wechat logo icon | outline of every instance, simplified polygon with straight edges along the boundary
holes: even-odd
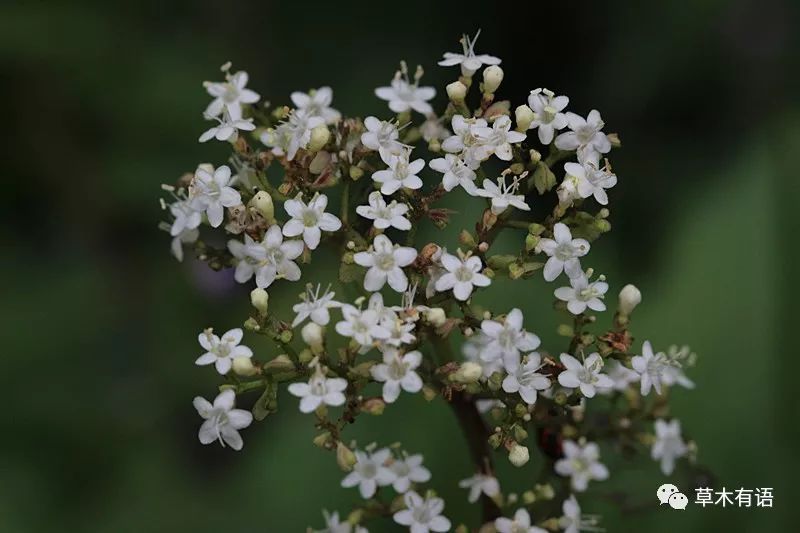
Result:
[[[675,485],[669,484],[662,484],[657,491],[657,497],[661,505],[667,504],[674,509],[685,510],[688,504],[688,499]]]

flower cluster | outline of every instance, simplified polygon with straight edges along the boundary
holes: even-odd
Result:
[[[606,155],[621,144],[594,109],[584,118],[570,110],[568,97],[537,87],[512,111],[510,102],[495,97],[504,77],[500,58],[475,52],[477,37],[463,36],[461,53],[445,53],[441,67],[459,66],[458,79],[446,86],[447,104],[437,113],[435,88],[422,85],[423,68],[412,73],[403,61],[389,84],[373,91],[389,108],[385,117],[347,118],[334,108],[330,87],[290,94],[291,105],[273,108],[247,87],[248,75],[223,65],[224,81],[204,84],[212,100],[203,115],[216,124],[200,136],[201,143],[214,139],[231,145],[230,160],[215,167],[207,162],[165,189],[173,198],[165,207],[172,251],[180,261],[186,247],[215,270],[230,269],[236,282],[249,286],[253,311],[243,325],[218,336],[211,327],[200,333],[198,365],[212,365],[225,380],[213,404],[198,396],[193,403],[203,420],[199,441],[242,449],[241,431],[277,410],[278,390],[285,387],[318,430],[314,444],[335,454],[345,488],[356,488],[362,500],[345,519],[325,511],[325,531],[365,533],[367,521],[389,519],[416,532],[449,531],[453,523],[443,514],[445,503],[427,484],[433,479],[420,454],[408,454],[399,447],[362,446],[345,440],[344,431],[358,416],[388,414],[389,405],[415,394],[450,404],[468,438],[474,469],[460,483],[470,502],[482,501],[483,521],[499,532],[578,531],[596,527],[597,517],[582,515],[576,496],[611,476],[600,455],[618,447],[652,457],[668,475],[682,458],[694,459],[695,444],[683,438],[679,421],[670,417],[665,392],[673,386],[694,387],[683,371],[696,359],[687,347],[658,352],[648,340],[634,345],[628,325],[642,295],[632,284],[622,288],[610,330],[592,333],[597,314],[606,311],[609,283],[589,266],[595,241],[610,229],[609,192],[618,182]],[[544,343],[535,332],[540,321],[524,317],[525,298],[512,299],[505,309],[488,310],[483,295],[500,278],[531,284],[552,283],[552,304],[561,318],[562,345]],[[484,208],[477,222],[435,242],[419,242],[418,228],[443,230],[453,225],[445,202],[456,193]],[[493,465],[502,449],[515,467],[537,462],[536,471],[553,474],[519,494],[502,490]],[[292,310],[271,308],[267,289],[302,281],[306,284]],[[519,248],[515,254],[496,253],[494,243],[501,231],[512,234]],[[329,260],[331,249],[338,259],[338,279],[321,279],[319,265]],[[235,399],[255,393],[251,410],[234,409]],[[532,431],[538,435],[533,454],[526,443]],[[207,239],[214,229],[225,238]],[[546,215],[532,215],[554,205]]]

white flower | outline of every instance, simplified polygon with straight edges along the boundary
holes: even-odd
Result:
[[[383,383],[382,391],[384,402],[393,403],[398,397],[401,389],[411,393],[419,392],[423,384],[421,379],[415,370],[421,364],[422,354],[418,351],[412,351],[402,355],[395,348],[384,351],[382,363],[372,366],[370,372],[375,380]]]
[[[202,444],[208,444],[218,440],[222,446],[226,444],[235,450],[242,450],[243,442],[238,430],[248,427],[252,421],[252,415],[248,410],[234,409],[235,397],[234,390],[226,389],[216,396],[213,405],[201,396],[194,397],[193,404],[199,415],[205,419],[199,430],[199,439]]]
[[[438,141],[447,138],[450,134],[449,130],[442,124],[442,119],[438,118],[434,115],[429,115],[428,117],[419,127],[420,132],[424,140],[429,143],[434,140]]]
[[[368,291],[372,292],[380,290],[388,280],[389,287],[398,292],[404,292],[408,286],[408,279],[402,268],[412,264],[417,256],[417,252],[413,248],[396,246],[384,235],[377,235],[369,251],[356,253],[354,257],[355,264],[368,268],[364,281],[364,288]]]
[[[599,522],[598,517],[593,515],[582,515],[580,507],[574,495],[570,495],[570,497],[563,502],[562,507],[563,516],[558,519],[559,527],[563,529],[565,533],[578,533],[581,531],[603,531],[596,526]]]
[[[290,97],[297,109],[307,112],[309,116],[317,116],[322,118],[326,124],[332,124],[336,122],[341,118],[341,114],[336,110],[330,107],[333,97],[333,90],[329,87],[325,86],[315,90],[311,90],[308,94],[298,91],[291,93]]]
[[[238,260],[234,277],[238,283],[246,283],[255,273],[257,286],[262,289],[270,286],[276,279],[284,278],[290,281],[300,280],[301,272],[294,260],[303,253],[303,242],[296,240],[284,241],[280,226],[274,225],[268,229],[262,242],[258,244],[246,234],[244,243],[237,240],[230,240],[227,247],[234,257]]]
[[[483,492],[488,498],[494,498],[500,494],[500,488],[498,480],[494,476],[478,473],[470,477],[459,481],[458,486],[461,488],[468,489],[469,493],[467,498],[470,503],[476,503]]]
[[[598,168],[598,164],[592,160],[585,160],[583,164],[573,163],[566,163],[564,167],[567,175],[574,176],[577,180],[577,189],[578,195],[582,198],[588,198],[594,196],[595,200],[602,205],[608,205],[608,197],[605,189],[609,189],[616,185],[617,179],[615,175],[604,168]]]
[[[404,526],[408,526],[412,533],[446,532],[450,530],[451,524],[450,520],[445,517],[441,514],[444,509],[444,502],[441,498],[433,497],[422,498],[415,491],[409,491],[404,496],[404,500],[406,508],[395,513],[393,516],[394,521],[399,524]]]
[[[388,347],[382,348],[386,351],[390,347],[396,348],[413,343],[417,339],[413,333],[415,326],[414,322],[410,320],[402,320],[396,315],[382,321],[382,325],[390,332],[390,336],[383,341]]]
[[[390,337],[390,333],[384,326],[379,323],[380,318],[379,314],[376,310],[372,309],[361,310],[351,305],[345,304],[341,307],[344,320],[337,323],[335,329],[340,335],[353,338],[361,347],[371,347],[376,340],[384,340]]]
[[[613,383],[611,387],[598,391],[602,393],[609,393],[613,391],[624,391],[633,383],[638,382],[640,378],[638,373],[622,364],[622,363],[613,359],[607,363],[607,371],[606,373]]]
[[[461,301],[466,301],[472,293],[474,287],[485,287],[491,284],[490,278],[480,272],[483,266],[479,257],[473,256],[460,257],[444,252],[441,257],[441,263],[446,272],[439,277],[435,284],[436,291],[441,292],[452,290],[455,298]]]
[[[334,232],[340,229],[342,224],[339,218],[332,214],[325,212],[328,200],[327,195],[316,193],[307,204],[302,201],[302,193],[298,193],[295,199],[289,199],[284,202],[284,208],[291,218],[283,227],[283,234],[288,237],[294,237],[302,234],[303,239],[309,249],[314,250],[319,244],[322,231]]]
[[[515,371],[509,373],[504,379],[502,383],[502,387],[505,392],[512,394],[518,392],[526,404],[533,405],[537,400],[537,391],[542,391],[550,388],[550,381],[548,377],[538,372],[541,367],[541,357],[538,353],[534,352],[527,355],[527,361],[521,365],[519,365]]]
[[[204,132],[199,138],[199,142],[203,143],[215,138],[220,141],[228,141],[235,142],[238,137],[238,130],[251,131],[255,129],[252,118],[244,119],[232,119],[227,111],[224,111],[222,119],[210,116],[207,117],[220,123],[216,126],[214,126]]]
[[[323,509],[323,514],[326,525],[325,529],[319,530],[314,530],[313,533],[368,533],[367,529],[361,526],[356,525],[354,530],[353,527],[348,521],[340,522],[338,512],[329,513]]]
[[[404,146],[398,139],[399,135],[397,124],[387,121],[382,121],[373,116],[369,116],[364,119],[364,124],[367,130],[361,136],[361,141],[364,146],[370,149],[379,151],[381,155],[386,154],[398,155],[402,153]]]
[[[188,230],[193,230],[199,227],[202,220],[202,213],[194,208],[191,201],[187,200],[178,200],[169,205],[169,209],[174,218],[174,220],[170,228],[170,235],[176,237],[182,234]]]
[[[490,180],[486,179],[483,182],[483,188],[476,191],[479,196],[491,199],[491,210],[493,214],[498,215],[502,213],[510,206],[525,211],[529,211],[530,207],[525,201],[524,195],[515,194],[518,190],[521,179],[521,177],[514,177],[511,183],[507,185],[504,174],[497,179],[497,184]]]
[[[560,300],[567,302],[567,308],[572,314],[577,315],[585,312],[586,308],[596,311],[604,311],[606,307],[602,300],[608,289],[608,284],[604,281],[602,276],[596,281],[590,283],[584,272],[580,276],[569,279],[571,287],[563,287],[557,288],[554,292],[555,297]]]
[[[432,87],[418,87],[420,75],[417,75],[413,84],[411,84],[406,73],[402,71],[398,71],[389,86],[381,87],[375,89],[375,93],[378,98],[389,102],[389,108],[396,113],[400,113],[408,111],[412,109],[422,114],[426,115],[433,112],[432,106],[427,102],[436,96],[436,90]]]
[[[582,446],[571,440],[564,440],[562,446],[565,457],[555,462],[555,470],[559,475],[571,477],[571,485],[573,490],[580,492],[585,491],[590,480],[602,481],[609,477],[609,470],[599,460],[599,449],[596,443],[587,443]]]
[[[676,418],[669,422],[661,419],[655,420],[655,428],[656,438],[651,450],[651,455],[654,460],[660,460],[660,466],[663,474],[668,476],[672,474],[675,464],[675,459],[685,456],[688,452],[688,448],[682,437],[680,423]]]
[[[388,448],[384,448],[371,453],[355,450],[356,462],[352,471],[341,482],[341,487],[348,488],[358,486],[362,498],[367,499],[373,497],[378,486],[386,486],[390,485],[394,482],[396,475],[386,463],[391,458],[391,453]]]
[[[494,523],[498,533],[548,533],[545,529],[531,525],[531,517],[526,509],[521,508],[516,511],[513,520],[505,517],[497,518]]]
[[[565,96],[556,96],[551,90],[539,88],[532,91],[528,98],[528,106],[535,112],[535,117],[530,125],[530,129],[534,129],[538,128],[538,136],[541,143],[545,145],[549,145],[553,139],[555,131],[563,129],[567,126],[568,122],[566,115],[562,112],[569,102],[569,98]]]
[[[499,58],[489,55],[484,54],[476,55],[474,51],[475,44],[480,34],[479,29],[474,38],[470,39],[465,33],[460,41],[463,48],[463,53],[444,53],[444,57],[438,64],[441,66],[449,66],[460,65],[463,77],[472,77],[476,71],[483,65],[497,65],[502,62]]]
[[[558,375],[558,381],[562,386],[570,388],[579,388],[584,396],[590,398],[594,396],[597,388],[606,389],[613,387],[614,383],[609,376],[601,372],[604,365],[603,359],[595,352],[586,357],[582,363],[572,356],[565,353],[561,353],[560,360],[566,369]]]
[[[321,326],[327,325],[330,320],[330,314],[328,310],[331,308],[341,307],[342,303],[333,300],[335,293],[330,291],[329,286],[320,297],[321,285],[318,284],[316,290],[312,290],[312,286],[308,284],[305,292],[301,296],[301,302],[293,306],[293,311],[297,314],[292,323],[293,328],[300,324],[309,317],[315,323]]]
[[[196,171],[190,187],[190,197],[193,209],[206,212],[209,223],[212,227],[220,226],[224,217],[224,208],[242,204],[240,193],[231,187],[236,178],[231,176],[231,172],[229,166],[223,165],[215,170],[211,165],[199,165]]]
[[[406,188],[414,190],[422,188],[423,182],[417,175],[425,166],[425,162],[422,158],[410,162],[411,150],[405,150],[399,155],[381,154],[382,159],[389,167],[388,169],[380,170],[373,173],[372,178],[374,182],[381,184],[381,192],[386,195],[390,195],[402,188]]]
[[[503,322],[491,320],[483,320],[481,324],[481,332],[486,339],[481,355],[481,359],[488,362],[494,360],[501,359],[507,371],[512,372],[516,371],[519,366],[521,352],[526,353],[535,350],[540,344],[540,340],[536,335],[523,330],[523,313],[515,307],[508,314]]]
[[[474,183],[476,176],[475,171],[468,167],[464,161],[456,155],[452,154],[446,154],[444,158],[437,158],[430,161],[429,165],[431,169],[444,174],[442,184],[445,190],[449,192],[457,186],[462,186],[467,193],[473,196],[477,194],[477,187]]]
[[[179,234],[173,237],[171,244],[171,251],[174,257],[181,263],[184,255],[183,250],[183,245],[193,243],[199,238],[199,231],[196,227],[195,229],[185,229]]]
[[[400,459],[396,459],[389,465],[396,477],[392,485],[396,492],[403,494],[408,491],[412,483],[424,483],[430,480],[431,474],[429,470],[422,465],[423,461],[423,456],[419,454],[415,454]]]
[[[250,358],[253,354],[252,350],[248,347],[240,344],[243,337],[243,330],[239,328],[232,329],[228,331],[220,338],[209,328],[202,332],[198,336],[198,340],[202,348],[207,351],[194,362],[199,366],[205,366],[213,363],[219,373],[224,375],[230,370],[233,359],[241,357]]]
[[[330,378],[326,377],[321,368],[318,366],[307,383],[293,383],[289,385],[288,390],[292,395],[301,398],[299,407],[301,412],[306,413],[314,412],[320,405],[339,406],[345,404],[346,398],[343,392],[348,386],[347,380],[340,378]]]
[[[369,205],[357,206],[356,211],[360,216],[374,221],[373,224],[375,228],[383,230],[392,227],[402,231],[406,231],[412,228],[411,222],[405,216],[409,210],[408,205],[393,200],[388,205],[382,195],[379,191],[373,191],[368,198]]]
[[[585,256],[590,249],[589,243],[584,239],[574,239],[568,226],[560,222],[555,224],[553,231],[554,239],[544,238],[540,239],[538,248],[550,257],[546,263],[543,270],[544,279],[549,282],[554,280],[564,271],[570,279],[583,275],[579,258]]]
[[[609,153],[611,144],[606,134],[601,131],[604,125],[598,110],[592,110],[585,119],[576,114],[570,112],[566,113],[569,128],[571,131],[560,134],[555,140],[556,147],[561,150],[577,150],[579,161],[591,161],[598,162],[601,154]]]
[[[503,115],[494,120],[493,127],[477,127],[472,130],[482,147],[480,149],[486,152],[487,156],[493,153],[502,160],[509,161],[513,158],[512,144],[516,144],[522,142],[526,137],[527,134],[511,130],[511,119],[507,115]]]
[[[242,70],[232,75],[228,74],[226,68],[226,82],[205,82],[203,84],[207,91],[214,99],[205,110],[205,114],[209,116],[215,117],[221,114],[226,110],[233,120],[241,119],[242,115],[241,104],[251,104],[257,102],[260,97],[257,93],[246,88],[248,80],[248,74]]]
[[[467,118],[460,115],[454,115],[451,120],[451,124],[454,135],[445,139],[442,144],[442,149],[447,152],[452,153],[461,153],[466,165],[473,169],[477,169],[480,165],[481,161],[489,157],[485,150],[481,150],[474,132],[487,127],[487,123],[485,119]]]
[[[485,335],[479,334],[471,337],[462,344],[462,352],[466,361],[478,363],[482,368],[484,378],[488,378],[495,372],[503,372],[504,368],[502,359],[496,359],[489,361],[484,361],[481,357],[484,351],[485,347],[489,340]]]
[[[677,384],[687,389],[691,389],[695,388],[695,383],[687,377],[682,369],[674,363],[663,369],[661,376],[661,381],[664,385],[671,386]]]
[[[261,135],[261,142],[268,146],[273,148],[273,153],[279,156],[286,155],[288,160],[293,160],[298,150],[306,148],[311,140],[312,130],[319,126],[324,126],[325,121],[322,117],[310,115],[306,110],[296,110],[291,112],[287,120],[278,125],[274,130],[268,130]]]
[[[663,352],[654,353],[650,341],[644,341],[642,348],[642,354],[633,357],[631,363],[634,370],[640,375],[641,385],[640,391],[643,396],[648,394],[653,387],[658,395],[662,394],[661,386],[664,381],[663,376],[666,369],[670,366],[670,362]]]

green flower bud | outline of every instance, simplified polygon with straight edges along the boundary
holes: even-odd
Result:
[[[249,317],[244,323],[244,328],[249,331],[258,331],[260,330],[260,326],[257,320],[252,317]]]
[[[331,434],[327,431],[320,434],[313,439],[313,444],[321,448],[328,448],[331,443]]]
[[[509,451],[508,458],[512,465],[517,467],[521,467],[525,465],[530,459],[528,447],[514,443]]]
[[[641,302],[642,298],[641,293],[637,287],[631,284],[628,284],[620,291],[618,308],[620,313],[624,315],[630,315],[637,305],[638,306]]]
[[[337,463],[342,470],[346,472],[350,472],[357,461],[355,454],[346,446],[341,441],[337,442],[336,456]]]
[[[364,175],[364,171],[360,168],[357,166],[351,166],[349,170],[349,175],[351,179],[355,181],[359,179]]]
[[[515,117],[517,125],[517,131],[524,132],[530,128],[530,125],[535,118],[535,114],[532,109],[528,106],[523,104],[519,106],[515,109]]]
[[[326,125],[322,125],[312,128],[310,140],[306,149],[311,152],[317,152],[323,148],[327,144],[330,139],[330,131]]]
[[[495,65],[491,65],[484,69],[483,74],[483,92],[486,94],[493,94],[496,92],[504,78],[504,73],[501,67]]]
[[[464,102],[467,92],[467,87],[461,81],[456,81],[451,83],[446,86],[446,91],[449,99],[455,104],[460,104]]]
[[[488,439],[488,443],[493,449],[497,449],[502,443],[502,435],[499,433],[493,433]]]
[[[428,310],[424,312],[424,317],[429,323],[435,327],[439,327],[445,324],[447,318],[445,312],[442,308],[436,307]]]
[[[514,429],[514,438],[519,442],[526,440],[528,436],[528,434],[526,430],[520,426],[515,426]]]
[[[295,365],[286,354],[280,354],[268,362],[262,368],[269,373],[275,374],[293,371],[295,370]]]
[[[456,372],[450,375],[450,379],[455,382],[465,384],[469,384],[477,382],[481,377],[483,373],[483,369],[479,364],[472,362],[465,362],[460,366]]]
[[[265,289],[261,288],[254,288],[250,293],[250,298],[252,306],[257,310],[263,315],[266,315],[268,311],[269,295]]]
[[[235,357],[232,362],[232,367],[235,373],[240,376],[246,377],[255,375],[258,371],[254,365],[249,357]]]
[[[301,330],[301,337],[315,355],[319,355],[323,351],[324,335],[324,329],[314,322],[308,322]]]
[[[368,414],[375,415],[379,415],[383,414],[386,405],[383,399],[378,397],[374,398],[370,398],[361,403],[361,411]]]
[[[260,191],[253,196],[248,205],[253,208],[266,220],[271,223],[274,219],[274,204],[272,198],[268,192],[264,191]]]

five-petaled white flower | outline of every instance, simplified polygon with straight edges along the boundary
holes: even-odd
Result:
[[[325,510],[323,510],[323,514],[326,526],[323,530],[313,530],[313,533],[368,533],[367,529],[361,526],[356,525],[354,530],[350,522],[346,520],[341,523],[338,512],[329,513]]]
[[[413,84],[409,81],[407,74],[403,71],[398,71],[389,86],[380,87],[375,89],[375,93],[378,98],[389,102],[389,108],[396,113],[400,113],[408,111],[412,109],[422,114],[427,115],[433,112],[433,107],[427,102],[435,97],[437,91],[432,87],[419,87],[418,83],[421,75],[418,73]]]
[[[316,193],[308,203],[302,202],[302,193],[298,193],[295,199],[289,199],[284,202],[284,208],[291,218],[283,227],[283,234],[288,237],[302,236],[305,243],[309,249],[314,250],[319,244],[322,231],[331,232],[338,231],[342,225],[341,220],[333,214],[325,212],[328,200],[327,195]]]
[[[389,238],[384,235],[377,235],[369,251],[355,253],[354,258],[355,263],[368,269],[364,281],[364,288],[368,291],[372,292],[380,290],[387,282],[392,289],[401,293],[408,288],[408,279],[402,268],[412,264],[417,256],[416,250],[412,248],[393,245]]]
[[[240,409],[234,409],[235,399],[235,392],[231,389],[226,389],[215,397],[213,405],[201,396],[194,397],[193,404],[199,415],[205,420],[200,428],[198,436],[201,444],[209,444],[218,440],[222,446],[226,444],[235,450],[242,450],[243,442],[238,430],[248,427],[252,421],[252,414],[248,411]]]
[[[246,87],[249,78],[247,73],[243,71],[239,71],[232,75],[228,74],[226,68],[226,82],[205,82],[203,84],[207,91],[214,99],[205,110],[205,114],[212,117],[220,116],[226,109],[232,120],[237,120],[242,118],[242,104],[251,104],[257,102],[261,96]]]
[[[441,498],[426,496],[424,499],[412,490],[403,495],[406,508],[395,513],[393,516],[394,521],[399,524],[404,526],[408,526],[412,533],[446,532],[450,530],[451,524],[450,520],[445,517],[441,514],[444,509],[444,502]]]
[[[462,258],[448,253],[443,252],[441,256],[441,263],[446,272],[442,273],[438,278],[435,284],[436,291],[444,292],[452,289],[454,297],[462,302],[468,300],[472,293],[474,287],[488,287],[491,283],[490,278],[480,272],[483,266],[480,258],[476,256],[466,256]]]
[[[566,115],[570,131],[562,133],[555,139],[555,146],[561,150],[576,150],[580,162],[591,161],[598,163],[601,155],[610,152],[611,144],[606,134],[601,131],[604,125],[598,110],[592,110],[585,119],[574,113],[568,112]]]
[[[526,509],[520,508],[515,513],[513,520],[506,517],[500,517],[495,520],[494,525],[498,533],[548,533],[545,529],[531,525],[531,517]]]
[[[528,105],[535,114],[535,118],[530,124],[529,129],[534,129],[538,128],[538,136],[541,143],[545,145],[549,145],[553,139],[555,131],[563,129],[567,126],[568,122],[566,115],[562,112],[569,103],[568,97],[564,96],[557,96],[551,91],[547,89],[539,88],[532,91],[528,98]]]
[[[390,465],[391,469],[396,476],[392,484],[393,488],[399,493],[404,493],[408,491],[412,483],[424,483],[430,480],[431,474],[429,470],[422,465],[424,457],[420,454],[415,454],[394,460]]]
[[[496,184],[492,181],[488,179],[483,180],[483,188],[477,190],[477,195],[491,199],[491,210],[493,214],[498,215],[502,213],[510,206],[525,211],[529,211],[530,207],[525,201],[525,196],[517,193],[522,176],[514,177],[510,184],[506,184],[506,175],[501,175],[497,180]]]
[[[243,119],[232,119],[227,111],[224,111],[222,120],[218,117],[207,116],[209,119],[218,121],[219,124],[208,129],[199,138],[199,142],[203,143],[215,138],[220,141],[228,141],[235,142],[238,138],[238,131],[253,131],[256,127],[253,122],[253,118]]]
[[[199,227],[202,220],[202,213],[194,208],[191,201],[187,200],[178,200],[169,205],[169,209],[174,218],[174,220],[170,228],[170,235],[176,237],[182,234],[188,230],[193,230]]]
[[[335,329],[340,335],[353,338],[361,347],[371,347],[375,341],[384,340],[389,338],[392,333],[380,323],[380,316],[377,310],[370,308],[363,310],[348,304],[344,304],[341,309],[344,320],[337,323]]]
[[[305,413],[309,413],[313,412],[322,405],[335,406],[340,406],[345,403],[346,398],[343,392],[348,386],[347,380],[340,378],[328,378],[318,365],[316,369],[307,383],[298,382],[289,385],[288,390],[292,395],[301,398],[299,407],[301,412]]]
[[[383,363],[372,366],[370,372],[375,380],[383,383],[382,395],[385,402],[392,403],[398,398],[401,389],[411,393],[419,392],[423,384],[421,379],[415,370],[421,364],[422,354],[418,351],[412,351],[401,355],[397,349],[386,349],[383,354]]]
[[[475,44],[480,34],[479,29],[474,38],[470,39],[468,35],[464,34],[460,40],[463,48],[463,53],[455,53],[447,52],[443,54],[443,59],[439,61],[438,65],[443,66],[451,66],[460,65],[463,77],[472,77],[477,70],[483,65],[499,65],[502,59],[486,54],[475,54],[474,49]]]
[[[357,206],[356,211],[360,216],[374,221],[373,224],[375,228],[383,230],[392,227],[402,231],[406,231],[412,228],[411,222],[405,216],[409,210],[408,205],[394,200],[387,204],[380,191],[373,191],[368,198],[368,205]]]
[[[512,394],[518,392],[526,404],[533,405],[537,400],[537,392],[550,389],[550,381],[548,377],[538,372],[541,367],[541,356],[536,352],[532,352],[526,356],[527,360],[523,364],[519,365],[515,371],[511,371],[504,379],[502,383],[502,387],[505,392]]]
[[[526,139],[526,134],[511,130],[511,119],[507,115],[503,115],[495,119],[492,127],[477,127],[472,130],[482,147],[479,149],[484,151],[487,157],[493,153],[502,160],[506,161],[510,161],[513,156],[512,144],[516,144],[521,142]]]
[[[364,119],[364,124],[367,131],[361,134],[361,141],[364,146],[372,150],[379,151],[382,156],[385,154],[400,155],[404,149],[404,145],[398,140],[399,136],[399,130],[395,123],[387,121],[382,121],[373,116],[369,116]]]
[[[651,388],[655,389],[656,393],[660,395],[662,393],[661,386],[664,381],[663,376],[665,371],[671,364],[666,355],[662,352],[654,353],[650,341],[644,341],[642,348],[642,354],[634,356],[631,361],[632,368],[640,375],[640,393],[644,396],[650,393]]]
[[[268,229],[262,242],[258,244],[246,234],[244,243],[237,240],[228,241],[228,248],[234,257],[238,260],[234,277],[239,283],[243,283],[250,279],[255,272],[257,287],[262,288],[267,288],[277,279],[284,278],[290,281],[300,280],[301,272],[294,260],[302,254],[304,246],[302,241],[296,240],[290,240],[284,241],[280,226],[274,225]]]
[[[608,289],[608,285],[602,276],[596,281],[590,283],[585,273],[583,273],[579,276],[574,278],[570,278],[570,287],[563,287],[557,288],[554,292],[555,297],[560,300],[567,302],[567,308],[573,315],[578,315],[584,312],[588,308],[595,311],[604,311],[606,307],[602,300]]]
[[[453,131],[453,135],[445,139],[442,144],[442,149],[447,152],[452,153],[461,153],[464,161],[467,166],[474,170],[480,166],[480,162],[490,156],[484,149],[482,151],[474,132],[488,126],[486,120],[478,118],[466,118],[460,115],[454,115],[451,120],[451,124]]]
[[[293,110],[287,120],[278,125],[274,130],[268,130],[261,135],[262,143],[273,148],[273,152],[279,156],[285,155],[289,161],[293,160],[299,150],[307,147],[311,139],[312,129],[325,124],[325,120],[321,116],[310,115],[306,110]]]
[[[669,422],[662,419],[655,420],[655,439],[651,451],[651,455],[654,460],[660,460],[660,466],[664,475],[671,475],[674,469],[675,463],[675,459],[685,456],[688,452],[688,448],[681,435],[681,428],[679,420],[675,419]]]
[[[589,243],[584,239],[574,239],[568,226],[559,222],[553,228],[553,239],[545,238],[540,239],[538,246],[539,250],[550,256],[543,269],[543,273],[545,281],[553,281],[564,271],[570,279],[583,275],[579,257],[585,256],[590,249]]]
[[[580,198],[588,198],[594,196],[595,200],[602,205],[608,205],[608,196],[605,189],[609,189],[616,185],[617,181],[616,175],[612,173],[605,168],[598,168],[598,163],[592,160],[585,160],[583,164],[575,163],[566,163],[564,168],[568,176],[574,176],[577,180],[576,189]]]
[[[602,481],[609,477],[609,472],[605,465],[599,462],[600,455],[598,445],[591,442],[581,445],[572,440],[564,440],[562,446],[565,457],[555,462],[555,471],[560,475],[571,478],[572,489],[579,492],[585,491],[590,480]]]
[[[520,309],[514,308],[508,314],[503,322],[491,320],[483,320],[481,324],[481,331],[486,340],[481,356],[484,361],[489,362],[500,359],[508,372],[516,372],[520,362],[520,353],[526,353],[535,350],[540,344],[540,340],[535,334],[527,332],[523,327],[523,315]]]
[[[341,487],[348,488],[358,486],[362,498],[366,499],[370,498],[375,494],[377,487],[391,485],[397,476],[387,464],[392,455],[388,448],[384,448],[371,453],[365,451],[355,450],[356,463],[353,465],[353,469],[341,482]]]
[[[440,158],[432,159],[429,163],[430,168],[443,174],[442,184],[445,190],[449,192],[457,186],[462,186],[467,193],[473,196],[477,194],[477,187],[474,182],[476,178],[476,174],[474,170],[468,167],[464,161],[459,156],[452,154],[446,154],[444,158]]]
[[[202,348],[207,351],[195,360],[195,363],[200,366],[214,364],[217,371],[221,374],[226,374],[231,368],[233,359],[241,357],[248,358],[252,357],[253,353],[249,347],[240,344],[243,337],[243,330],[239,328],[232,329],[223,334],[221,338],[214,334],[210,327],[198,335],[198,340]]]
[[[500,494],[500,487],[497,478],[493,476],[481,473],[478,473],[470,477],[459,481],[458,487],[470,490],[467,498],[470,503],[476,503],[482,494],[490,498],[494,498]]]
[[[558,519],[558,526],[566,533],[578,533],[581,531],[593,531],[591,532],[603,531],[598,527],[599,519],[597,515],[582,515],[580,507],[574,495],[570,495],[570,497],[563,501],[562,506],[563,515]]]
[[[212,165],[202,164],[197,169],[190,186],[190,198],[194,209],[198,211],[205,211],[208,217],[209,224],[213,227],[219,227],[224,220],[224,208],[242,204],[240,193],[231,187],[236,178],[231,176],[231,170],[226,164],[214,169]]]
[[[333,300],[335,293],[331,291],[329,286],[320,297],[321,285],[318,284],[315,291],[309,283],[306,288],[306,292],[301,295],[301,302],[293,306],[293,311],[297,314],[292,323],[292,327],[296,327],[309,317],[315,323],[321,326],[327,325],[330,320],[329,308],[341,307],[342,303]]]
[[[341,117],[340,112],[330,107],[333,99],[333,90],[329,87],[325,86],[318,89],[309,91],[309,93],[305,93],[298,91],[291,93],[290,97],[297,109],[307,112],[309,116],[314,116],[321,117],[326,124],[332,124],[338,121]]]
[[[606,373],[614,384],[610,388],[599,390],[598,392],[606,394],[616,391],[625,391],[631,384],[639,381],[640,377],[638,373],[622,364],[620,361],[612,359],[606,364]]]
[[[381,158],[390,168],[377,171],[372,174],[372,179],[377,183],[381,184],[381,192],[386,195],[390,195],[402,188],[415,190],[422,188],[423,182],[417,175],[425,166],[425,162],[422,158],[410,161],[411,150],[406,149],[401,154],[397,155],[387,154],[381,153]]]
[[[595,352],[586,357],[582,363],[577,359],[571,355],[564,353],[561,354],[560,359],[565,368],[558,376],[558,380],[561,385],[568,388],[579,388],[584,396],[590,398],[596,395],[597,389],[607,389],[614,386],[613,380],[607,375],[601,372],[604,365],[603,359],[599,354]]]

